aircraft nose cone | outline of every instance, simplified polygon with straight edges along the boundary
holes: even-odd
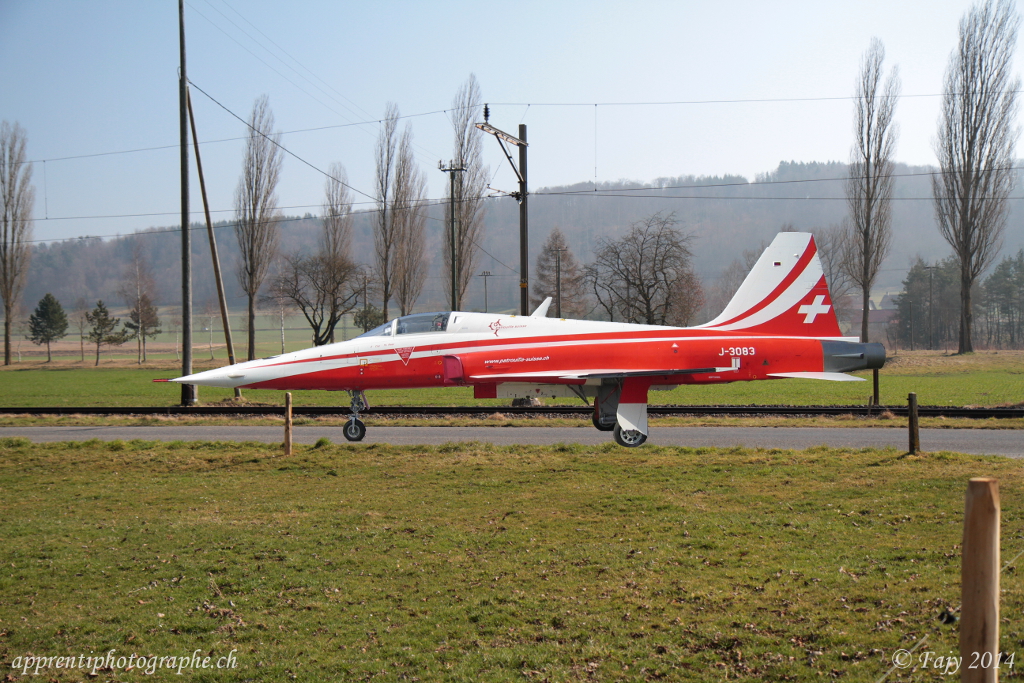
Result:
[[[223,387],[232,388],[244,382],[245,372],[234,366],[215,369],[173,379],[170,381],[178,383],[204,386]]]

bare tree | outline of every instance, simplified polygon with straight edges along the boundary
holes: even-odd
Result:
[[[86,339],[86,331],[88,327],[87,313],[91,312],[84,297],[79,297],[76,302],[74,311],[72,315],[72,321],[77,329],[80,340],[81,362],[85,363],[84,347],[84,343]]]
[[[973,352],[973,330],[972,288],[976,280],[994,260],[1001,246],[1008,208],[1008,197],[1015,183],[1014,150],[1019,131],[1015,124],[1021,80],[1010,73],[1020,19],[1011,0],[986,0],[973,6],[960,21],[958,47],[951,55],[946,73],[936,149],[942,173],[933,178],[934,205],[941,235],[952,247],[960,269],[960,323],[958,353]]]
[[[855,142],[852,149],[846,192],[851,214],[850,237],[844,241],[848,253],[841,259],[850,279],[861,291],[862,309],[861,341],[867,343],[869,334],[868,324],[870,292],[882,262],[888,254],[891,244],[891,202],[893,187],[893,157],[898,136],[898,125],[893,118],[901,87],[897,68],[893,67],[888,77],[883,81],[884,45],[874,37],[869,48],[864,54],[856,88],[854,126]]]
[[[813,231],[819,259],[821,263],[836,316],[841,320],[846,319],[849,314],[848,298],[855,284],[848,272],[851,268],[846,260],[852,251],[848,242],[855,238],[855,234],[848,224],[836,224]]]
[[[332,259],[350,259],[352,228],[351,200],[347,184],[347,176],[344,166],[336,161],[329,167],[329,176],[325,182],[325,195],[322,207],[322,229],[320,241],[320,251]]]
[[[322,233],[320,243],[320,252],[338,275],[352,267],[351,248],[352,223],[351,202],[347,182],[347,175],[344,167],[339,161],[330,165],[329,176],[325,183],[325,196],[322,212]],[[354,297],[349,307],[348,302],[341,304],[345,288],[353,290],[355,286],[352,281],[359,272],[355,267],[343,280],[336,275],[330,280],[338,285],[337,289],[330,293],[330,299],[337,308],[333,313],[335,321],[330,327],[329,343],[334,343],[337,323],[354,305]]]
[[[278,221],[276,189],[282,162],[281,148],[277,143],[280,134],[273,132],[274,118],[269,106],[269,99],[264,95],[255,101],[248,123],[249,128],[242,173],[235,194],[236,232],[241,254],[237,272],[240,284],[248,299],[248,360],[255,360],[256,300],[277,250],[278,236]]]
[[[132,240],[132,254],[117,290],[118,295],[122,297],[129,309],[129,321],[125,325],[137,342],[137,361],[139,365],[146,361],[146,339],[159,333],[159,320],[152,302],[155,291],[155,282],[137,239]]]
[[[26,159],[26,131],[16,122],[13,126],[4,120],[0,125],[0,296],[3,300],[4,310],[4,365],[10,365],[12,361],[11,339],[12,329],[21,294],[24,288],[30,253],[29,247],[32,231],[32,216],[35,194],[34,188],[31,184],[32,166]]]
[[[719,313],[726,307],[756,263],[761,254],[767,248],[768,242],[763,239],[758,247],[743,250],[740,258],[735,258],[716,279],[708,291],[705,300],[707,319],[711,319]],[[792,224],[784,224],[780,231],[788,231]]]
[[[287,302],[300,310],[312,329],[312,340],[314,345],[319,346],[332,342],[334,331],[342,316],[355,308],[356,292],[351,286],[358,267],[347,259],[331,259],[321,252],[311,256],[292,255],[286,258],[284,268],[274,279],[272,289],[273,297],[280,302]]]
[[[330,167],[329,176],[325,184],[325,195],[319,247],[315,254],[308,256],[297,253],[285,258],[285,266],[273,280],[272,295],[280,304],[293,306],[301,312],[311,327],[313,344],[318,346],[334,342],[335,330],[343,316],[356,306],[358,266],[352,261],[350,254],[352,224],[351,203],[346,185],[346,172],[339,162]]]
[[[533,283],[532,306],[538,306],[548,296],[553,297],[554,312],[562,317],[579,319],[584,317],[588,311],[586,300],[587,289],[582,267],[570,249],[563,232],[556,226],[550,233],[537,258]]]
[[[375,149],[376,159],[376,202],[377,208],[373,231],[374,235],[375,279],[382,301],[382,309],[385,319],[388,317],[389,303],[394,294],[395,275],[397,267],[397,253],[400,240],[401,224],[397,222],[393,211],[394,197],[394,178],[396,170],[399,136],[397,131],[399,115],[399,110],[395,104],[389,102],[386,107]]]
[[[474,124],[479,120],[482,104],[479,83],[472,73],[457,93],[452,103],[452,122],[455,138],[452,163],[465,171],[454,174],[455,245],[458,268],[457,277],[457,307],[460,307],[471,279],[476,271],[478,251],[483,231],[484,206],[481,200],[487,187],[487,171],[482,162],[481,138]],[[451,290],[451,232],[445,229],[443,254],[444,262],[443,274],[446,292]],[[451,184],[446,185],[444,226],[450,225],[451,213]]]
[[[398,143],[393,192],[394,202],[392,213],[399,234],[396,252],[394,291],[402,315],[410,314],[423,289],[427,270],[425,235],[426,209],[426,182],[423,174],[417,166],[412,152],[411,131],[407,126]]]
[[[614,320],[618,318],[626,322],[663,325],[687,325],[704,303],[703,287],[691,267],[692,255],[688,245],[693,237],[683,234],[676,226],[678,222],[673,212],[666,215],[659,212],[633,223],[628,234],[618,241],[602,240],[594,263],[587,266],[587,278],[600,307]]]

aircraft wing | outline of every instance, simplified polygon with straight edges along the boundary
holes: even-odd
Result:
[[[842,373],[830,372],[792,372],[790,373],[769,373],[768,377],[809,379],[831,381],[841,381],[845,382],[856,381],[867,381],[862,378],[856,377]]]

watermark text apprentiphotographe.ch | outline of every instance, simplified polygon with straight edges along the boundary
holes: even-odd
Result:
[[[117,670],[126,672],[133,671],[151,675],[158,670],[172,670],[178,675],[183,675],[184,670],[197,669],[237,669],[236,649],[222,657],[203,656],[198,648],[190,654],[164,656],[158,655],[141,655],[134,653],[119,656],[114,648],[104,654],[48,656],[28,655],[15,657],[11,664],[11,668],[19,671],[24,675],[37,675],[51,669],[75,669],[85,671],[92,675],[105,671]]]

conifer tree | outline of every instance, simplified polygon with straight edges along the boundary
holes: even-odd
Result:
[[[37,345],[45,344],[47,348],[47,362],[51,362],[52,358],[51,349],[51,342],[65,337],[68,326],[67,317],[60,303],[51,293],[47,293],[39,303],[29,320],[30,332],[30,340]]]
[[[111,317],[108,310],[101,299],[92,311],[86,314],[87,321],[92,326],[87,335],[89,341],[96,344],[96,366],[99,366],[101,346],[106,345],[120,345],[126,341],[127,336],[123,330],[117,330],[120,319]]]
[[[587,314],[586,297],[586,285],[581,266],[569,248],[564,233],[556,226],[550,233],[537,258],[533,283],[532,307],[539,306],[549,295],[553,299],[549,314],[554,317],[560,313],[560,317],[579,319]]]

